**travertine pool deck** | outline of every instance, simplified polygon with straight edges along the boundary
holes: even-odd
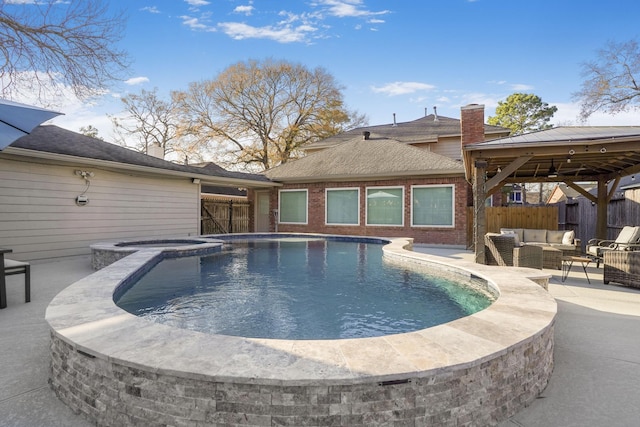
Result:
[[[429,255],[407,251],[410,241],[398,238],[385,248],[385,257],[392,261],[416,265],[426,264],[442,274],[483,282],[500,294],[490,308],[454,322],[411,333],[366,339],[310,341],[269,340],[204,334],[161,325],[128,314],[113,304],[113,293],[120,282],[159,255],[160,249],[145,248],[73,284],[55,297],[47,309],[46,318],[52,328],[53,388],[68,406],[103,425],[126,425],[150,419],[158,423],[193,423],[227,425],[377,425],[395,421],[427,425],[457,425],[471,421],[486,426],[504,420],[534,400],[546,386],[553,367],[553,331],[556,312],[556,301],[541,287],[525,277],[551,277],[546,271],[509,269],[474,264],[462,259],[443,261]]]

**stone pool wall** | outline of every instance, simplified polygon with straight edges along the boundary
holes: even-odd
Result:
[[[162,249],[142,249],[71,285],[52,300],[45,316],[51,327],[51,387],[70,408],[100,426],[381,426],[474,426],[495,425],[513,415],[537,397],[546,386],[553,368],[553,335],[557,304],[544,290],[525,277],[539,275],[539,271],[479,265],[409,252],[410,239],[396,239],[383,250],[389,261],[420,265],[484,288],[498,297],[489,308],[453,322],[414,332],[375,338],[309,341],[269,340],[205,334],[156,324],[125,312],[113,303],[113,294],[119,285],[157,258]]]
[[[398,384],[371,383],[332,385],[272,385],[228,382],[197,376],[191,378],[146,370],[91,356],[77,349],[60,339],[52,336],[52,386],[56,393],[71,409],[102,426],[274,426],[367,426],[384,425],[429,426],[485,426],[494,425],[514,414],[538,396],[547,384],[553,365],[553,326],[540,334],[489,359],[458,368],[454,367],[416,375]]]

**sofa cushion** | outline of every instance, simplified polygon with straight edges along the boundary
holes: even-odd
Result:
[[[547,230],[547,243],[554,244],[558,244],[563,242],[563,238],[565,233],[565,231],[552,230]]]
[[[523,229],[521,228],[501,228],[500,230],[501,234],[513,234],[513,233],[517,234],[519,241],[521,242],[524,240],[523,235]]]
[[[513,237],[515,246],[521,246],[521,241],[518,234],[514,232],[510,233],[504,232],[506,233],[501,233],[502,236],[506,236]]]
[[[523,240],[525,243],[534,242],[538,242],[547,243],[547,229],[523,229]]]
[[[574,245],[575,236],[575,232],[572,230],[570,231],[565,231],[561,243],[564,245]]]

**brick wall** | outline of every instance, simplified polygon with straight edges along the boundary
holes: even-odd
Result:
[[[484,142],[484,105],[471,104],[461,108],[461,144],[464,145],[473,143]]]
[[[302,184],[285,184],[281,189],[308,189],[308,224],[304,225],[290,224],[278,224],[278,232],[294,232],[386,237],[409,237],[414,239],[415,243],[422,243],[456,245],[466,245],[467,208],[470,198],[471,189],[462,176],[458,177],[422,178],[412,178],[370,181],[308,183]],[[411,185],[438,185],[440,184],[454,184],[455,218],[453,228],[437,227],[411,227]],[[404,226],[366,226],[366,187],[396,187],[401,185],[404,189]],[[325,192],[327,188],[360,188],[360,225],[325,225]],[[278,189],[274,189],[271,194],[271,211],[278,208]],[[274,222],[272,230],[276,231]]]

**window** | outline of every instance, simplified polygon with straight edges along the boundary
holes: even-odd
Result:
[[[454,186],[448,185],[436,185],[432,186],[412,186],[412,226],[418,226],[443,227],[454,227]]]
[[[355,188],[345,188],[343,189],[326,189],[326,225],[359,225],[359,189]]]
[[[307,190],[281,190],[279,194],[279,223],[286,223],[307,224]]]
[[[404,192],[402,187],[377,187],[373,188],[367,188],[367,225],[385,225],[402,226],[404,223]]]
[[[513,191],[509,193],[509,201],[512,203],[522,203],[522,190],[518,189],[514,189]]]

